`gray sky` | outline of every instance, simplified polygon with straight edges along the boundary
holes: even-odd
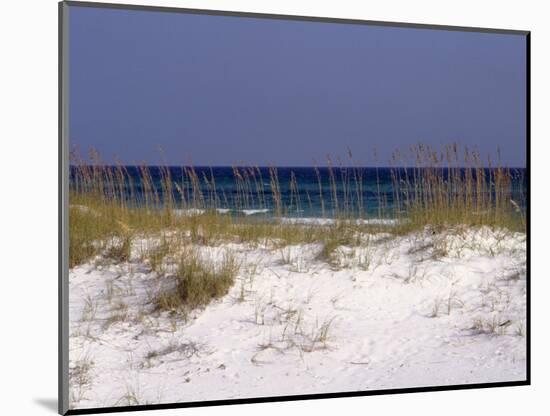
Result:
[[[525,166],[526,95],[525,36],[353,25],[105,9],[70,6],[70,142],[85,150],[93,146],[109,161],[160,163],[159,147],[164,150],[164,163],[179,165],[191,161],[198,165],[228,165],[241,162],[263,165],[309,166],[313,160],[323,161],[327,153],[344,156],[348,147],[352,149],[356,160],[363,165],[374,165],[372,150],[377,149],[379,164],[386,165],[392,151],[420,141],[429,144],[456,142],[477,147],[484,154],[493,153],[500,147],[503,161],[511,166]]]

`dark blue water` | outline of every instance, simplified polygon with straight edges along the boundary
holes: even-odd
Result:
[[[404,184],[414,184],[414,169],[376,168],[321,168],[316,169],[311,167],[245,168],[234,169],[230,167],[194,167],[192,174],[189,168],[147,166],[151,186],[144,185],[142,170],[135,166],[125,166],[124,171],[124,186],[113,193],[119,197],[121,192],[125,199],[136,201],[140,204],[147,204],[154,200],[161,204],[171,203],[176,208],[186,209],[193,208],[226,210],[243,215],[281,215],[293,217],[333,217],[335,213],[367,218],[392,217],[397,212],[406,210],[403,201],[407,190],[411,195],[411,188]],[[525,207],[526,177],[525,168],[511,169],[512,183],[507,198],[513,199],[521,207]],[[71,187],[76,190],[85,186],[76,168],[71,167]],[[490,169],[484,170],[488,194],[493,188]],[[106,178],[105,170],[110,169],[116,178],[117,167],[104,167],[101,174]],[[171,185],[169,191],[164,184],[168,175]],[[443,179],[448,179],[449,171],[442,170]],[[464,175],[467,170],[461,169],[460,175]]]

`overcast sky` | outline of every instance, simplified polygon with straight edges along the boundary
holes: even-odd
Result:
[[[420,141],[429,144],[456,142],[493,154],[499,146],[504,162],[511,166],[525,166],[526,116],[525,36],[260,19],[105,9],[70,6],[70,142],[85,150],[94,146],[108,162],[118,158],[127,163],[141,162],[179,165],[191,161],[197,165],[228,165],[241,162],[263,165],[309,166],[313,159],[322,162],[327,154],[344,156],[348,146],[360,164],[373,165],[373,149],[377,149],[379,164],[386,165],[392,151]]]

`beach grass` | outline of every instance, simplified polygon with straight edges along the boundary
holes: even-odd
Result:
[[[455,144],[436,149],[423,145],[414,146],[406,153],[395,152],[392,158],[392,205],[377,185],[377,218],[369,223],[363,195],[364,182],[362,169],[356,165],[350,150],[346,161],[327,159],[329,194],[327,201],[319,169],[315,167],[319,188],[319,198],[323,222],[279,221],[281,217],[312,204],[310,193],[304,198],[295,175],[290,175],[290,197],[283,201],[277,168],[269,167],[269,178],[263,178],[259,167],[232,167],[236,192],[231,201],[217,185],[213,172],[199,174],[194,167],[181,167],[187,186],[172,181],[169,167],[161,168],[160,186],[154,183],[149,167],[140,165],[138,181],[120,164],[113,166],[103,164],[97,152],[90,153],[91,163],[73,153],[69,201],[69,264],[71,268],[90,261],[99,256],[119,263],[131,260],[133,242],[160,237],[160,244],[145,251],[142,257],[159,276],[167,272],[165,260],[171,256],[178,265],[171,271],[177,283],[173,292],[160,294],[156,304],[162,309],[171,310],[205,305],[210,300],[222,296],[234,282],[239,266],[230,258],[224,258],[220,264],[199,257],[193,246],[217,246],[227,243],[244,243],[280,249],[290,245],[317,243],[321,248],[316,260],[331,263],[338,246],[361,246],[361,236],[381,232],[398,235],[429,229],[434,233],[445,229],[486,226],[525,233],[524,201],[512,199],[524,195],[513,188],[516,171],[487,159],[484,164],[478,152],[458,148]],[[262,210],[272,209],[272,216],[260,215],[249,217],[231,213],[252,208]]]
[[[110,166],[104,165],[96,152],[91,152],[92,165],[73,154],[70,199],[71,265],[79,264],[105,248],[100,242],[115,237],[126,240],[136,233],[149,234],[172,228],[189,230],[193,242],[206,244],[235,238],[242,242],[279,241],[286,244],[332,239],[334,234],[381,229],[395,233],[402,233],[430,226],[435,228],[456,225],[501,227],[516,231],[525,231],[525,215],[521,207],[525,201],[512,199],[514,194],[523,197],[523,191],[513,192],[513,178],[518,172],[487,159],[485,168],[478,153],[452,145],[436,150],[428,146],[417,145],[406,154],[395,152],[392,158],[392,183],[393,203],[390,207],[378,187],[377,204],[378,219],[390,218],[396,221],[390,227],[383,223],[367,224],[357,221],[366,218],[366,208],[362,193],[364,187],[361,168],[356,166],[350,151],[347,166],[341,161],[336,169],[331,158],[327,158],[331,201],[326,201],[321,177],[316,167],[322,216],[326,217],[330,207],[331,226],[322,227],[278,222],[260,216],[249,220],[216,210],[227,205],[228,197],[217,190],[214,174],[200,176],[193,167],[182,167],[189,186],[185,187],[174,182],[167,167],[161,169],[160,187],[154,185],[152,176],[147,166],[139,166],[139,185],[131,176],[123,165]],[[264,181],[259,167],[234,167],[233,172],[237,193],[233,201],[235,210],[243,210],[255,207],[261,210],[269,207]],[[301,201],[296,175],[291,174],[290,195],[287,205],[283,202],[277,169],[272,167],[269,171],[269,192],[275,219],[311,201]]]
[[[206,305],[212,300],[224,296],[233,285],[239,268],[234,256],[228,253],[224,255],[222,261],[218,263],[203,259],[192,247],[186,247],[180,255],[174,275],[176,282],[175,289],[160,293],[156,299],[156,305],[160,310],[177,311],[194,308]]]

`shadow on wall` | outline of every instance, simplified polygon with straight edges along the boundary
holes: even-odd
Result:
[[[34,401],[37,404],[55,413],[57,413],[58,407],[58,400],[54,398],[35,398]]]

